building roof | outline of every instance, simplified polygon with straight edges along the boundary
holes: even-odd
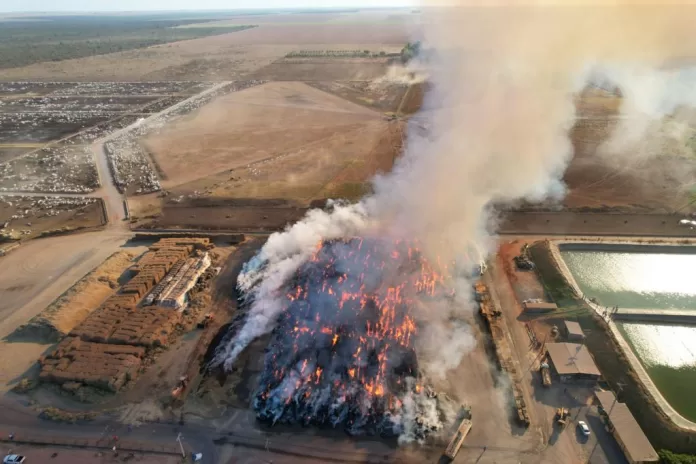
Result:
[[[564,321],[564,324],[567,331],[569,335],[574,336],[584,337],[584,332],[583,332],[579,323],[574,321]]]
[[[558,309],[557,305],[555,303],[549,302],[524,302],[522,306],[526,309],[549,309],[553,310]]]
[[[612,391],[600,391],[595,393],[602,407],[607,413],[611,423],[615,429],[615,433],[623,444],[625,451],[630,462],[657,462],[659,457],[625,403],[619,403]]]
[[[586,347],[582,344],[564,343],[547,343],[546,346],[549,356],[555,368],[559,375],[567,375],[580,374],[601,376],[601,375]]]

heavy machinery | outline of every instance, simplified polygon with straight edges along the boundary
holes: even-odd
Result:
[[[546,362],[542,362],[540,366],[540,371],[542,379],[542,383],[544,387],[550,387],[552,382],[551,381],[550,367],[548,363]]]
[[[557,408],[555,418],[557,426],[562,429],[566,426],[569,420],[570,416],[569,410],[566,408]]]
[[[522,247],[520,255],[514,257],[513,260],[518,270],[533,270],[535,266],[533,262],[530,260],[529,255],[528,244],[526,244]]]
[[[207,313],[202,320],[198,322],[197,327],[202,329],[203,328],[207,327],[214,319],[214,314],[212,313]]]
[[[461,420],[461,421],[453,437],[444,452],[444,456],[452,460],[454,459],[462,445],[464,440],[468,434],[472,426],[472,422],[469,418],[465,418]]]

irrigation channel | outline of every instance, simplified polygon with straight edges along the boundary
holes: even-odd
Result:
[[[583,293],[589,298],[594,298],[600,305],[619,308],[615,321],[623,335],[664,397],[680,415],[696,423],[696,398],[693,394],[693,387],[696,383],[696,281],[693,276],[696,269],[696,247],[677,246],[589,245],[568,244],[561,246],[561,255]]]

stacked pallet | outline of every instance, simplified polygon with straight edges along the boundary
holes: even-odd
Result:
[[[117,391],[127,382],[137,376],[145,351],[140,347],[85,342],[76,337],[66,337],[51,353],[40,359],[41,366],[40,379],[60,384],[67,382],[77,382],[112,391]]]

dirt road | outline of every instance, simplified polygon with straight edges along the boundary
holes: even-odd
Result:
[[[139,120],[130,125],[111,133],[105,137],[94,142],[92,148],[99,176],[101,188],[94,192],[94,196],[103,198],[109,221],[109,229],[127,230],[128,226],[124,221],[125,217],[124,196],[118,191],[109,166],[109,160],[104,146],[106,142],[125,134],[139,126],[146,125],[157,118],[163,117],[189,103],[216,91],[230,83],[229,81],[224,81],[210,87],[202,92],[167,108],[144,119]]]
[[[0,268],[0,337],[0,363],[3,367],[0,371],[0,393],[6,391],[17,377],[24,373],[49,346],[29,341],[13,340],[11,334],[18,327],[40,312],[82,277],[93,269],[123,245],[128,236],[121,232],[106,231],[41,239],[28,242],[3,258]]]

